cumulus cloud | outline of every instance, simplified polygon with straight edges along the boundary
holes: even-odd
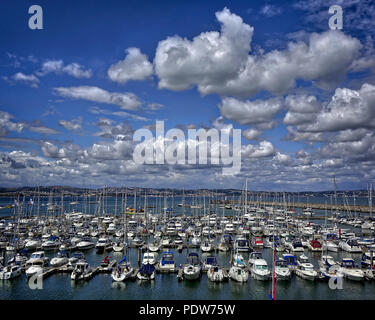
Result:
[[[130,80],[143,80],[151,76],[153,72],[153,67],[145,54],[142,54],[139,48],[132,48],[134,47],[126,49],[126,55],[125,59],[114,64],[110,66],[107,73],[109,78],[113,81],[123,84]]]
[[[105,90],[98,87],[92,86],[80,86],[76,87],[58,87],[54,89],[60,96],[73,99],[80,99],[102,103],[111,104],[119,106],[125,110],[135,110],[139,108],[141,104],[137,96],[132,93],[125,93],[109,92]]]
[[[169,37],[165,40],[160,41],[157,48],[154,61],[155,71],[159,78],[159,88],[165,88],[173,90],[186,90],[197,84],[200,91],[204,93],[206,85],[223,85],[230,79],[236,76],[248,54],[253,33],[253,28],[243,22],[242,18],[232,13],[225,7],[222,11],[216,12],[216,18],[221,24],[221,32],[214,31],[202,33],[194,38],[192,41],[178,36]]]
[[[375,86],[366,83],[358,90],[353,90],[346,88],[337,88],[332,98],[322,111],[317,115],[316,120],[312,123],[298,126],[298,131],[313,132],[336,131],[349,129],[370,128],[375,128]]]
[[[321,104],[317,100],[315,96],[299,95],[288,95],[285,100],[285,105],[288,110],[283,120],[284,123],[290,125],[296,125],[313,122],[315,120],[318,113],[322,108]]]
[[[252,128],[248,129],[247,129],[242,132],[243,137],[247,139],[248,140],[257,140],[257,139],[262,132],[259,130]]]
[[[235,121],[238,123],[243,125],[254,124],[270,123],[275,115],[282,109],[282,103],[281,99],[275,98],[270,99],[266,100],[242,101],[234,98],[228,97],[224,97],[219,107],[222,116],[227,119]]]
[[[42,63],[41,71],[36,72],[40,76],[44,76],[50,73],[54,73],[58,74],[65,73],[72,76],[76,78],[89,78],[93,75],[91,69],[87,69],[87,70],[81,65],[77,63],[71,63],[67,65],[64,64],[63,60],[48,60]]]
[[[249,55],[251,41],[253,34],[253,28],[243,22],[242,18],[225,9],[216,13],[216,17],[221,24],[221,32],[212,31],[202,33],[191,40],[177,36],[167,38],[159,42],[154,60],[155,70],[159,80],[159,88],[166,88],[172,90],[186,90],[196,85],[201,94],[210,94],[214,93],[245,98],[250,97],[263,90],[276,94],[281,94],[294,87],[298,79],[310,81],[324,89],[330,89],[342,80],[348,71],[353,71],[352,64],[359,57],[362,46],[359,40],[343,33],[338,30],[331,30],[321,33],[310,33],[306,42],[300,40],[293,42],[289,42],[286,50],[274,50],[264,54],[261,49],[258,54]]]
[[[244,158],[258,158],[269,157],[275,154],[275,149],[272,143],[268,141],[261,141],[258,145],[254,145],[250,144],[243,146],[242,147],[242,153]]]

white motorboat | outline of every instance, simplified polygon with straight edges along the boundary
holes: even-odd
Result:
[[[247,282],[249,274],[247,270],[243,268],[239,267],[233,265],[230,269],[229,272],[229,277],[233,280],[239,282]]]
[[[12,265],[10,265],[3,267],[0,268],[0,279],[2,280],[6,280],[15,278],[21,275],[22,271],[22,267],[20,265],[14,264]]]
[[[251,267],[253,265],[254,261],[258,259],[262,259],[262,252],[258,251],[253,251],[255,252],[251,252],[248,260],[249,267]]]
[[[31,264],[27,264],[25,274],[26,272],[26,276],[29,277],[35,274],[42,274],[46,265],[45,261],[44,261],[41,259],[37,260],[34,260]]]
[[[73,267],[75,266],[77,262],[86,260],[85,259],[84,254],[81,252],[75,252],[68,260],[68,267]]]
[[[90,278],[92,276],[93,272],[89,264],[85,261],[80,261],[78,262],[77,262],[74,269],[71,274],[71,280],[77,281],[80,280],[86,280]]]
[[[362,250],[358,244],[357,240],[352,238],[349,239],[345,241],[341,241],[339,244],[340,248],[344,251],[352,253],[361,253],[362,251]]]
[[[69,261],[68,255],[64,252],[61,252],[61,251],[57,253],[56,257],[55,257],[51,259],[50,264],[53,267],[58,267],[67,264]]]
[[[303,279],[313,281],[317,278],[318,274],[316,270],[314,270],[314,266],[311,263],[305,262],[301,263],[299,263],[296,270],[295,271],[296,275],[302,278]]]
[[[95,246],[96,251],[97,253],[101,253],[105,251],[109,251],[113,249],[113,244],[111,240],[109,238],[105,237],[100,237],[102,238],[99,238]]]
[[[360,281],[364,280],[365,276],[364,272],[359,268],[357,266],[355,262],[352,258],[343,258],[342,261],[341,266],[339,270],[343,275],[346,278],[350,280],[356,281]]]
[[[271,276],[271,273],[268,267],[267,263],[265,259],[255,259],[253,263],[250,270],[251,270],[252,277],[257,280],[263,280],[261,281],[269,280]]]
[[[200,260],[198,254],[194,252],[190,253],[187,258],[187,261],[183,268],[183,275],[184,279],[189,280],[194,280],[198,279],[201,275],[202,268]]]
[[[87,237],[77,242],[76,246],[77,250],[87,250],[91,249],[95,247],[95,243],[91,240],[92,239]]]
[[[50,236],[48,240],[42,243],[42,249],[45,250],[53,250],[58,249],[61,244],[60,240],[55,236]]]
[[[276,259],[275,268],[275,274],[276,280],[290,280],[291,278],[291,272],[288,266],[287,261],[281,258],[277,260]]]
[[[36,239],[31,239],[27,241],[26,241],[25,245],[25,249],[30,250],[28,251],[36,250],[41,247],[42,243],[40,240]]]

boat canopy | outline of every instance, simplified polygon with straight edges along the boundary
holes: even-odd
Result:
[[[143,275],[150,275],[155,271],[155,267],[152,265],[150,264],[146,264],[144,265],[140,268],[139,273]]]
[[[206,264],[211,265],[217,265],[217,260],[215,256],[210,256],[206,258]]]

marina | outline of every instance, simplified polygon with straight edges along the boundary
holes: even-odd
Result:
[[[105,188],[80,195],[58,195],[40,196],[37,192],[22,198],[18,195],[13,196],[16,205],[9,206],[13,199],[9,197],[0,198],[4,208],[0,226],[1,233],[0,242],[2,262],[1,274],[13,266],[20,266],[22,271],[8,279],[0,280],[0,299],[230,299],[269,299],[271,292],[276,299],[375,299],[375,288],[372,255],[375,245],[375,220],[372,215],[351,211],[339,212],[321,203],[325,210],[313,209],[311,205],[302,209],[289,203],[252,201],[248,191],[242,190],[237,201],[217,201],[218,195],[213,194],[188,197],[168,195],[153,197],[141,191],[117,190],[114,197]],[[37,274],[42,280],[42,290],[30,286],[31,267],[41,271]],[[29,261],[33,254],[47,262],[35,267]],[[343,287],[332,289],[329,285],[331,277]],[[368,201],[371,214],[372,192],[362,202]]]

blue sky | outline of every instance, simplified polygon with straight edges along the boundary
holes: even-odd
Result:
[[[4,186],[48,184],[68,184],[80,186],[83,180],[89,186],[130,185],[157,187],[241,187],[246,176],[254,189],[291,190],[323,190],[332,187],[332,176],[336,175],[339,186],[349,189],[365,188],[375,175],[374,159],[375,93],[373,72],[375,67],[373,37],[375,8],[371,2],[351,0],[343,1],[300,0],[295,2],[275,1],[82,1],[1,2],[0,101],[1,120],[0,125],[0,176]],[[205,168],[166,166],[134,166],[131,157],[132,148],[131,133],[142,127],[150,128],[158,120],[164,120],[166,128],[238,128],[243,130],[242,170],[238,176],[221,177],[221,168],[209,165]],[[344,27],[341,31],[329,30],[329,4],[339,4],[343,7]],[[43,30],[31,30],[28,26],[28,7],[38,3],[43,9]],[[112,102],[118,95],[133,102]]]

